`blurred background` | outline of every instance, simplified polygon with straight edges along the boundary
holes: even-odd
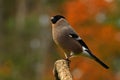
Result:
[[[82,57],[76,57],[71,59],[71,72],[73,76],[74,80],[120,80],[120,0],[0,0],[0,80],[53,80],[54,78],[52,71],[54,64],[54,62],[58,59],[64,58],[63,51],[58,48],[54,43],[52,39],[51,32],[51,26],[50,17],[57,14],[60,14],[66,17],[67,19],[90,48],[94,54],[102,60],[108,65],[109,65],[110,69],[107,70],[102,67],[94,61],[90,59],[80,56]]]

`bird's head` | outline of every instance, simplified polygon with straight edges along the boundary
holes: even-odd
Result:
[[[56,15],[56,16],[51,17],[51,22],[54,24],[59,20],[62,18],[66,19],[65,18],[65,17],[60,15]]]

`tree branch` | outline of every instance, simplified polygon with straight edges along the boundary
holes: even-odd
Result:
[[[72,77],[72,76],[70,72],[69,63],[70,61],[63,59],[59,60],[58,60],[55,62],[53,71],[55,78],[55,80],[73,80]]]

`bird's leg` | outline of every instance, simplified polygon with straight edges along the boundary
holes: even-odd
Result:
[[[64,60],[66,60],[69,67],[70,67],[70,61],[71,63],[70,59],[70,55],[65,54],[66,59]]]

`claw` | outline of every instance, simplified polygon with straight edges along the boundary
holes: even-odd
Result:
[[[71,60],[68,58],[64,59],[66,60],[69,67],[70,67]]]

